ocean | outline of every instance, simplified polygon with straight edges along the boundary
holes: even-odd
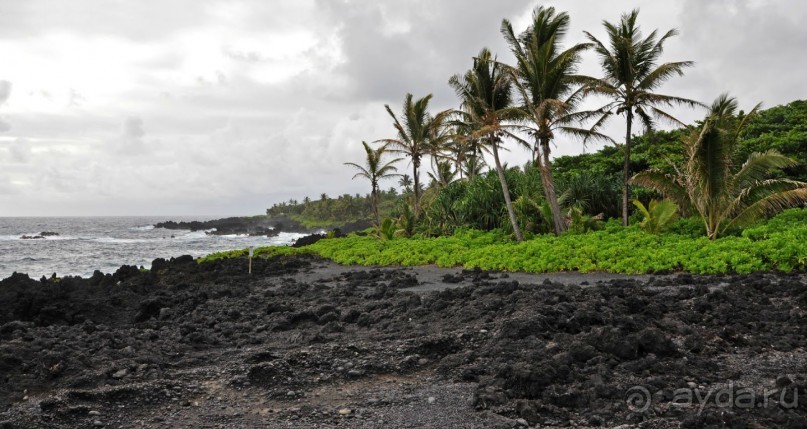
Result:
[[[244,235],[207,235],[204,231],[172,230],[153,228],[154,224],[165,220],[186,221],[215,219],[212,217],[0,217],[0,279],[8,277],[14,272],[23,273],[37,279],[44,275],[49,277],[54,273],[60,277],[69,275],[87,277],[97,270],[111,274],[123,264],[149,267],[155,258],[167,258],[188,255],[196,257],[219,251],[245,248],[252,246],[288,245],[305,234],[281,233],[275,237],[251,237]],[[59,236],[49,236],[43,239],[21,239],[23,235],[37,235],[43,232],[56,232]]]

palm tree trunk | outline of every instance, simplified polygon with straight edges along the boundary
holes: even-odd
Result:
[[[509,189],[503,169],[498,154],[498,145],[493,136],[490,136],[492,151],[494,156],[495,166],[497,171],[510,221],[512,225],[516,238],[518,242],[523,242],[524,240],[522,233],[518,225],[511,199]]]
[[[419,214],[420,210],[420,185],[418,171],[420,163],[420,158],[416,156],[417,157],[413,157],[413,173],[414,195],[414,210],[415,218],[417,218]]]
[[[538,163],[545,192],[546,197],[552,213],[554,230],[556,235],[559,235],[566,230],[566,224],[561,214],[560,208],[556,194],[549,156],[549,139],[541,137],[540,141],[541,153],[539,158],[540,162]]]
[[[378,207],[378,199],[377,184],[373,183],[372,189],[371,198],[372,207],[375,219],[376,226],[380,226],[380,221]]]
[[[628,213],[629,207],[628,203],[629,187],[630,161],[631,139],[632,116],[633,116],[630,107],[627,111],[627,121],[625,145],[625,151],[623,169],[623,182],[622,205],[622,214],[623,226],[628,226]]]

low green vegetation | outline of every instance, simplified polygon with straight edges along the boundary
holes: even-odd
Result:
[[[265,212],[268,217],[286,216],[310,229],[317,228],[323,228],[328,229],[342,226],[349,223],[364,221],[370,221],[374,218],[373,199],[372,195],[346,194],[333,198],[325,194],[321,194],[319,198],[315,200],[307,196],[301,201],[293,199],[275,204]],[[393,209],[399,202],[401,197],[395,187],[387,190],[378,190],[377,194],[379,215],[383,218],[389,216]]]
[[[384,240],[371,236],[352,235],[344,238],[323,240],[304,248],[268,247],[256,249],[256,256],[263,257],[311,253],[345,264],[366,265],[394,265],[409,266],[434,264],[439,266],[539,273],[564,271],[625,273],[632,274],[682,271],[699,274],[744,273],[767,270],[807,270],[807,209],[791,209],[736,234],[712,240],[693,231],[691,219],[682,219],[675,222],[666,233],[654,234],[643,231],[638,225],[623,228],[616,219],[606,222],[603,229],[584,233],[569,232],[560,236],[546,234],[533,236],[520,243],[512,241],[507,233],[497,229],[492,231],[460,230],[450,236]],[[199,259],[200,264],[221,259],[246,256],[246,249],[213,254]]]

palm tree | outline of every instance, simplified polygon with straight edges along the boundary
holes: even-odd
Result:
[[[441,189],[447,186],[454,181],[457,171],[452,169],[452,164],[448,161],[437,161],[437,165],[435,173],[428,173],[429,177],[431,178],[434,185],[439,189]]]
[[[486,165],[483,157],[478,153],[467,157],[464,161],[461,166],[461,171],[463,171],[468,180],[472,180],[476,177],[482,174],[482,170]]]
[[[596,123],[601,124],[613,114],[624,114],[626,118],[626,131],[624,151],[622,202],[622,211],[623,225],[628,226],[630,157],[631,153],[631,133],[634,115],[641,121],[646,130],[652,130],[655,118],[661,118],[677,124],[684,125],[661,108],[675,105],[702,106],[700,102],[680,97],[658,94],[654,92],[660,85],[675,75],[683,76],[684,69],[693,65],[692,61],[671,62],[658,65],[659,58],[663,51],[663,44],[669,38],[678,34],[677,29],[670,30],[658,39],[656,29],[644,39],[636,22],[639,10],[635,9],[631,12],[623,14],[619,23],[615,24],[603,21],[608,38],[609,47],[589,33],[585,32],[600,60],[605,76],[592,82],[589,89],[593,92],[612,99],[602,110],[603,114]]]
[[[420,199],[421,189],[419,177],[419,170],[422,157],[435,147],[436,141],[440,136],[442,127],[448,112],[444,111],[432,116],[428,111],[428,104],[433,95],[430,94],[414,102],[412,94],[407,94],[404,101],[401,120],[393,112],[388,104],[384,106],[393,120],[393,124],[398,134],[397,138],[378,140],[384,144],[390,146],[390,151],[402,154],[410,158],[413,166],[414,192],[414,211],[416,217],[420,212]]]
[[[509,68],[514,77],[515,85],[524,103],[521,108],[524,124],[519,129],[535,138],[532,144],[511,134],[516,139],[533,150],[534,159],[539,168],[546,198],[552,214],[554,231],[557,235],[566,230],[566,224],[559,205],[550,163],[550,144],[558,131],[573,135],[611,140],[595,131],[598,124],[588,130],[571,126],[592,116],[593,112],[577,111],[577,107],[584,94],[581,86],[591,79],[576,74],[581,53],[589,48],[590,44],[578,44],[562,51],[560,43],[568,30],[569,18],[566,13],[556,14],[554,7],[537,7],[534,12],[530,26],[517,37],[510,22],[503,19],[501,31],[516,59],[516,66]]]
[[[398,182],[399,186],[403,187],[404,193],[406,193],[412,192],[412,181],[411,177],[407,174],[402,174]]]
[[[385,163],[382,162],[382,158],[387,150],[386,145],[382,146],[375,150],[370,147],[366,142],[362,142],[366,155],[365,167],[354,163],[346,163],[344,164],[353,167],[358,171],[352,178],[363,177],[370,181],[371,185],[371,202],[376,225],[380,225],[380,221],[378,209],[378,184],[380,180],[397,175],[393,173],[398,170],[393,164],[401,160],[401,158],[397,158]]]
[[[457,112],[463,122],[473,131],[468,138],[485,138],[487,148],[492,152],[503,194],[508,214],[516,238],[520,243],[524,239],[516,218],[509,189],[499,155],[499,148],[501,144],[504,126],[503,120],[512,119],[515,111],[512,107],[512,81],[510,75],[504,72],[502,65],[495,60],[488,49],[483,48],[474,60],[473,68],[467,72],[463,76],[455,75],[450,78],[449,82],[462,102],[461,111]]]
[[[732,160],[736,154],[738,140],[749,121],[758,112],[759,104],[747,115],[737,117],[737,101],[724,93],[714,101],[707,116],[700,127],[693,129],[690,135],[684,139],[687,156],[686,163],[676,168],[677,175],[667,175],[655,169],[639,173],[631,179],[632,183],[655,189],[675,201],[682,207],[694,208],[703,220],[708,237],[713,240],[729,228],[740,226],[761,216],[799,205],[807,202],[807,183],[786,179],[768,179],[771,170],[795,166],[797,162],[773,150],[751,154],[742,166],[736,168]]]

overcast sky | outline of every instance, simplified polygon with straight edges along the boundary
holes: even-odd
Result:
[[[510,57],[499,31],[502,18],[511,19],[517,32],[524,29],[537,2],[464,0],[380,1],[292,0],[287,1],[191,0],[0,0],[0,216],[111,215],[212,215],[261,213],[275,201],[321,194],[366,193],[367,183],[351,180],[352,173],[342,162],[362,160],[361,142],[395,136],[384,103],[398,110],[407,91],[419,97],[432,92],[434,111],[458,105],[447,79],[470,68],[472,57],[484,45],[507,61]],[[664,61],[695,60],[696,66],[663,87],[661,91],[709,102],[726,90],[737,96],[744,108],[761,101],[768,107],[807,97],[804,75],[807,68],[807,4],[799,0],[685,0],[681,1],[580,1],[542,2],[569,12],[572,26],[566,45],[583,41],[583,29],[604,38],[601,20],[616,21],[622,12],[638,7],[643,30],[679,28],[681,35],[667,42]],[[584,149],[575,140],[559,138],[553,154],[579,153]],[[595,57],[587,53],[582,72],[599,75]],[[529,153],[516,149],[506,156],[510,164],[526,162]],[[673,112],[687,122],[702,116],[702,112],[680,109]],[[606,129],[618,139],[624,126],[617,120]]]

